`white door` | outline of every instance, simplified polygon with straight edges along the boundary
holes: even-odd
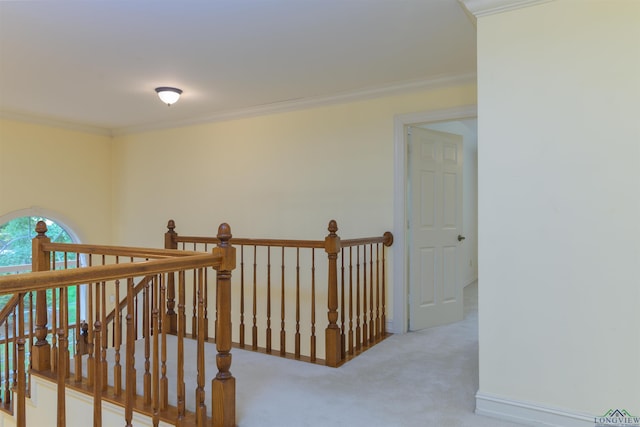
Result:
[[[460,254],[459,247],[462,243],[462,136],[443,132],[408,126],[408,195],[407,199],[408,225],[407,237],[409,249],[409,330],[416,330],[457,321],[463,319],[463,293],[460,281],[459,266]]]

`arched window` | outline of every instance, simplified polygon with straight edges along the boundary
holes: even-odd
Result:
[[[32,252],[31,245],[32,240],[36,235],[35,228],[38,221],[44,221],[48,227],[47,235],[52,242],[63,243],[72,243],[73,241],[70,234],[60,225],[51,219],[40,216],[23,216],[11,220],[5,223],[0,225],[0,274],[11,274],[27,272],[31,271]],[[56,263],[64,260],[56,259]],[[70,261],[75,264],[75,258]]]
[[[32,267],[32,240],[36,235],[36,224],[40,221],[44,221],[47,226],[47,235],[53,243],[74,243],[73,233],[54,220],[40,215],[14,215],[12,219],[0,223],[0,275],[28,273]],[[78,322],[76,314],[76,287],[72,285],[69,289],[69,322]],[[76,254],[69,254],[66,261],[66,268],[73,268],[77,266]],[[55,269],[63,268],[65,261],[61,252],[56,257]],[[7,295],[0,295],[0,309],[11,299],[12,295]],[[51,289],[47,293],[47,301],[51,300]],[[80,292],[84,294],[84,285]],[[24,210],[18,213],[25,213]],[[81,295],[81,300],[85,295]]]

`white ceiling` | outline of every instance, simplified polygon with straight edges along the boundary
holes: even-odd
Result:
[[[207,1],[161,0],[148,1],[132,0],[93,1],[89,0],[8,1],[0,1],[0,116],[64,123],[111,134],[213,120],[260,112],[416,87],[447,78],[473,78],[476,68],[475,27],[458,0],[211,0]],[[160,102],[153,89],[158,86],[174,86],[183,89],[184,93],[178,104],[168,107]]]

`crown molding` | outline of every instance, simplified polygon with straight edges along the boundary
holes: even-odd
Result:
[[[106,128],[59,120],[54,118],[29,114],[20,113],[12,111],[0,111],[0,119],[10,120],[42,125],[64,129],[93,134],[107,136],[113,136],[112,130]]]
[[[475,83],[477,78],[476,72],[455,75],[437,76],[425,79],[401,82],[393,84],[340,93],[328,96],[304,98],[273,103],[230,111],[224,111],[209,115],[178,121],[172,121],[115,128],[105,128],[58,120],[53,118],[8,111],[0,111],[0,119],[7,119],[100,135],[109,136],[119,136],[137,133],[211,123],[300,110],[336,104],[352,102],[418,91],[431,90],[458,85]]]
[[[458,0],[471,14],[477,18],[505,12],[518,9],[537,5],[549,2],[555,0]]]
[[[197,118],[171,122],[156,123],[147,125],[118,128],[111,131],[114,136],[158,130],[218,122],[293,111],[330,105],[357,101],[401,94],[415,91],[430,90],[456,85],[475,83],[477,79],[476,72],[456,75],[441,76],[411,81],[347,92],[328,96],[307,98],[278,102],[252,107],[230,111],[225,111]]]

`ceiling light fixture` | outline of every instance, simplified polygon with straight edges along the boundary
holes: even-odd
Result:
[[[180,97],[182,90],[177,88],[169,87],[157,87],[155,90],[162,102],[169,106],[177,102]]]

